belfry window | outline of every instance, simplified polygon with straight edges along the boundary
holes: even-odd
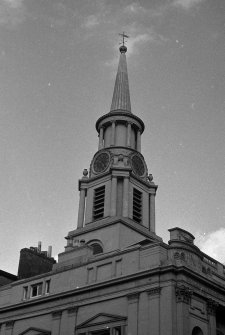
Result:
[[[103,218],[104,216],[104,211],[105,193],[105,185],[95,189],[94,191],[94,195],[93,212],[93,220],[97,220]]]
[[[134,188],[133,191],[133,220],[139,223],[141,223],[142,219],[142,192]]]

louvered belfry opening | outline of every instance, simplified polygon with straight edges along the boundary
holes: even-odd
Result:
[[[142,219],[142,192],[134,188],[133,191],[133,220],[137,222],[137,223],[141,223]]]
[[[100,219],[104,217],[104,211],[105,193],[105,185],[95,189],[94,194],[93,214],[93,219],[96,220]]]

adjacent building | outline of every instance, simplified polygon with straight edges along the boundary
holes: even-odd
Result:
[[[155,232],[155,202],[157,187],[141,152],[141,138],[145,128],[143,121],[131,111],[126,57],[127,47],[121,45],[119,63],[110,111],[97,120],[96,128],[99,139],[98,148],[92,159],[89,171],[85,169],[79,183],[80,195],[77,228],[69,232],[66,238],[67,242],[64,252],[59,254],[57,264],[51,257],[51,253],[42,252],[40,248],[22,249],[18,277],[0,271],[0,335],[73,335],[225,335],[225,269],[223,265],[202,252],[194,243],[194,235],[177,227],[170,229],[170,239],[167,245]]]

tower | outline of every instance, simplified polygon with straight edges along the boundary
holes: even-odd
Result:
[[[98,149],[91,162],[89,172],[85,169],[82,177],[79,181],[79,188],[80,194],[77,229],[68,233],[66,251],[70,251],[81,243],[92,247],[94,253],[107,252],[123,248],[144,239],[162,240],[155,233],[155,198],[157,187],[153,181],[152,174],[148,175],[147,165],[141,151],[141,138],[145,127],[143,121],[137,116],[131,112],[131,107],[126,56],[127,48],[124,44],[119,48],[120,56],[110,111],[99,118],[95,124],[99,139]]]
[[[141,153],[141,136],[144,130],[144,122],[131,112],[126,56],[127,47],[123,44],[120,48],[120,57],[110,112],[97,119],[96,128],[99,135],[99,146],[91,162],[89,172],[85,169],[79,183],[80,197],[77,228],[68,233],[66,250],[59,254],[57,263],[39,248],[23,249],[18,279],[8,273],[1,271],[0,286],[0,335],[63,335],[67,334],[84,335],[211,335],[225,335],[225,266],[201,251],[194,243],[194,235],[178,227],[169,229],[170,237],[168,244],[155,234],[155,196],[157,188],[148,172],[144,158]],[[29,257],[31,261],[30,266],[26,265]],[[32,257],[26,255],[32,253]]]

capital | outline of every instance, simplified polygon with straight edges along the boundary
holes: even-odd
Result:
[[[215,314],[216,310],[219,305],[219,303],[218,303],[212,299],[208,299],[206,305],[207,303],[207,310],[208,314],[213,315]]]
[[[189,289],[190,288],[183,285],[179,286],[177,286],[176,289],[176,298],[177,302],[183,302],[188,304],[190,303],[193,292],[193,291]]]

